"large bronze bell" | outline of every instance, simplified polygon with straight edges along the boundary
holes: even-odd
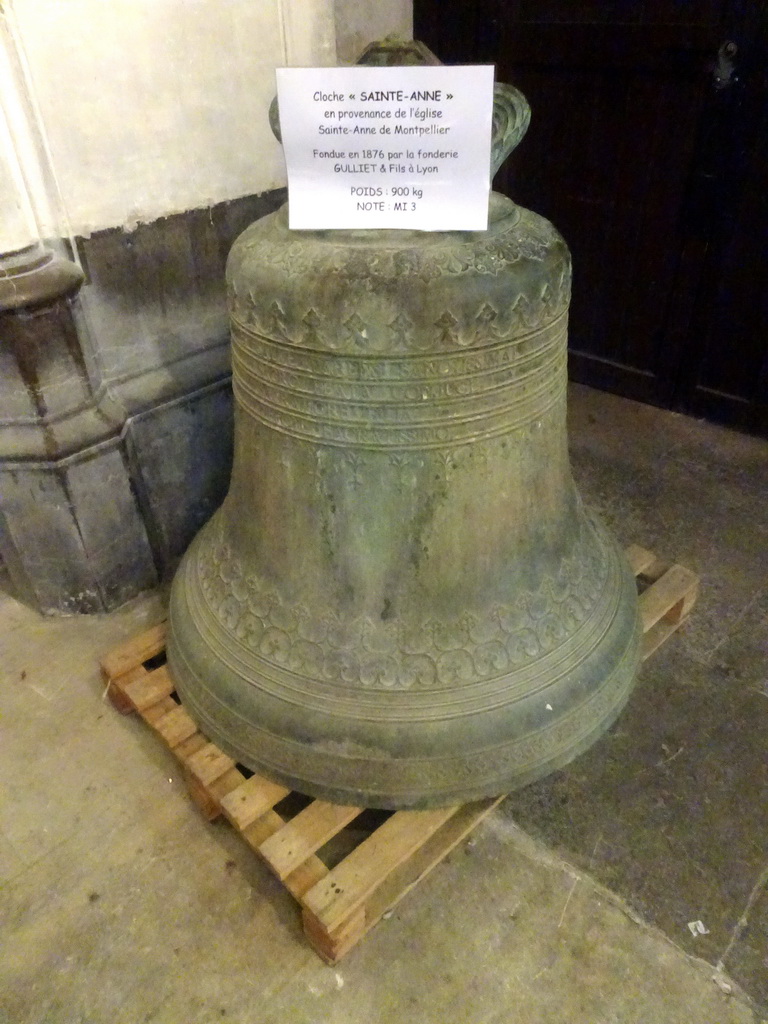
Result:
[[[616,544],[584,508],[571,481],[566,436],[566,331],[571,273],[568,248],[549,222],[494,192],[487,232],[290,231],[285,208],[249,226],[232,248],[227,273],[232,329],[236,418],[234,466],[228,498],[188,551],[173,584],[169,648],[169,665],[184,703],[211,739],[245,766],[306,793],[347,804],[389,808],[429,807],[503,793],[563,765],[591,744],[614,720],[628,697],[638,663],[639,635],[635,582]],[[527,103],[515,89],[497,85],[493,160],[498,165],[527,128]],[[383,62],[379,46],[368,62]]]

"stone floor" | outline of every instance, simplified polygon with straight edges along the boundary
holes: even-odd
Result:
[[[336,968],[326,967],[305,947],[294,903],[225,823],[205,824],[191,808],[174,761],[135,717],[119,717],[102,697],[96,659],[111,647],[162,616],[162,597],[151,594],[108,616],[45,621],[9,596],[0,596],[0,916],[0,1020],[5,1024],[205,1024],[219,1020],[252,1024],[673,1024],[753,1024],[768,1018],[768,823],[765,745],[768,705],[768,443],[575,386],[571,399],[573,469],[586,501],[598,509],[624,543],[635,541],[700,572],[703,592],[689,624],[645,665],[629,708],[608,736],[566,770],[513,796]],[[687,924],[698,919],[708,931],[694,938]]]

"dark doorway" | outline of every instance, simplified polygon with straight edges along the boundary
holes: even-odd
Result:
[[[570,243],[575,263],[571,334],[571,378],[637,399],[768,435],[768,3],[764,0],[476,0],[415,0],[415,33],[446,63],[496,63],[498,80],[515,83],[526,95],[534,112],[529,133],[496,178],[496,188],[551,219]]]

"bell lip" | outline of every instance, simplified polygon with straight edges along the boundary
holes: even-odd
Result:
[[[575,656],[577,668],[617,625],[617,614],[630,603],[635,611],[635,629],[639,621],[636,582],[622,550],[592,511],[587,511],[576,493],[573,513],[579,530],[574,548],[589,549],[603,558],[604,565],[598,582],[599,594],[588,607],[587,614],[550,648],[495,674],[475,674],[458,682],[425,688],[418,686],[366,686],[360,678],[343,683],[291,668],[263,656],[234,632],[234,623],[227,624],[210,606],[200,573],[200,561],[218,564],[217,548],[226,529],[226,501],[198,533],[180,563],[171,589],[169,615],[169,651],[175,649],[177,636],[186,640],[190,633],[183,621],[193,624],[191,648],[201,643],[203,652],[214,652],[235,684],[257,680],[256,686],[266,706],[301,708],[300,715],[311,714],[321,721],[347,722],[346,737],[364,720],[417,730],[431,724],[499,713],[500,708],[543,693],[547,686],[564,684],[573,675],[572,662]],[[461,612],[470,612],[497,622],[498,599],[489,606],[464,607]],[[420,652],[437,659],[444,647],[420,648]],[[531,621],[520,623],[517,628],[531,628]],[[353,625],[357,617],[349,615],[348,624]],[[436,705],[442,710],[436,715],[431,713]],[[443,628],[458,624],[448,620]],[[419,653],[402,649],[399,654]]]
[[[304,795],[336,804],[391,811],[431,809],[484,800],[508,794],[533,783],[568,765],[592,746],[612,727],[626,706],[635,684],[640,654],[641,629],[638,616],[636,632],[616,670],[624,679],[624,685],[619,688],[617,698],[603,715],[597,718],[592,728],[567,745],[523,768],[469,785],[457,785],[458,775],[454,785],[409,791],[405,789],[388,793],[349,785],[327,784],[285,771],[266,761],[251,758],[240,748],[232,744],[227,735],[209,722],[202,723],[205,733],[222,751],[254,773]],[[467,765],[471,766],[472,758],[471,752],[465,758]],[[194,705],[190,710],[195,718]]]
[[[220,749],[256,775],[308,797],[339,805],[386,811],[415,810],[429,810],[482,801],[505,796],[534,783],[567,766],[585,753],[608,732],[622,714],[631,696],[635,680],[634,675],[608,714],[596,723],[594,729],[561,753],[523,771],[470,788],[455,787],[427,793],[422,791],[390,797],[353,787],[323,785],[283,772],[271,765],[260,762],[247,762],[241,756],[241,752],[230,746],[225,735],[211,736]]]
[[[237,708],[219,695],[198,688],[196,681],[209,675],[216,656],[213,650],[185,649],[188,638],[176,628],[177,617],[187,601],[181,568],[172,593],[167,662],[183,703],[209,738],[238,762],[297,791],[334,802],[389,809],[437,807],[499,795],[522,787],[566,764],[596,741],[613,723],[630,695],[639,667],[641,630],[635,581],[616,542],[601,529],[614,577],[604,633],[601,629],[578,658],[559,695],[563,710],[550,720],[548,715],[530,722],[522,731],[504,724],[520,712],[514,701],[485,736],[479,731],[461,748],[459,733],[451,750],[441,736],[438,752],[425,746],[430,756],[416,752],[384,757],[332,752],[333,744],[312,733],[313,712],[307,708],[304,725],[298,727],[298,719],[279,733],[254,709]],[[247,723],[247,732],[233,736],[232,723]],[[474,716],[468,713],[460,723],[471,728]],[[411,732],[413,736],[429,731],[418,724]],[[345,746],[344,734],[340,731],[338,747]],[[557,704],[557,690],[551,698]]]

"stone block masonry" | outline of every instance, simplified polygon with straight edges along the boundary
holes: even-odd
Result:
[[[185,547],[226,494],[231,458],[231,400],[224,267],[231,243],[249,223],[276,208],[286,197],[281,189],[159,219],[129,231],[114,227],[76,240],[86,280],[78,296],[59,299],[47,306],[0,312],[0,551],[18,596],[46,613],[90,613],[111,610],[153,584],[174,566]]]

